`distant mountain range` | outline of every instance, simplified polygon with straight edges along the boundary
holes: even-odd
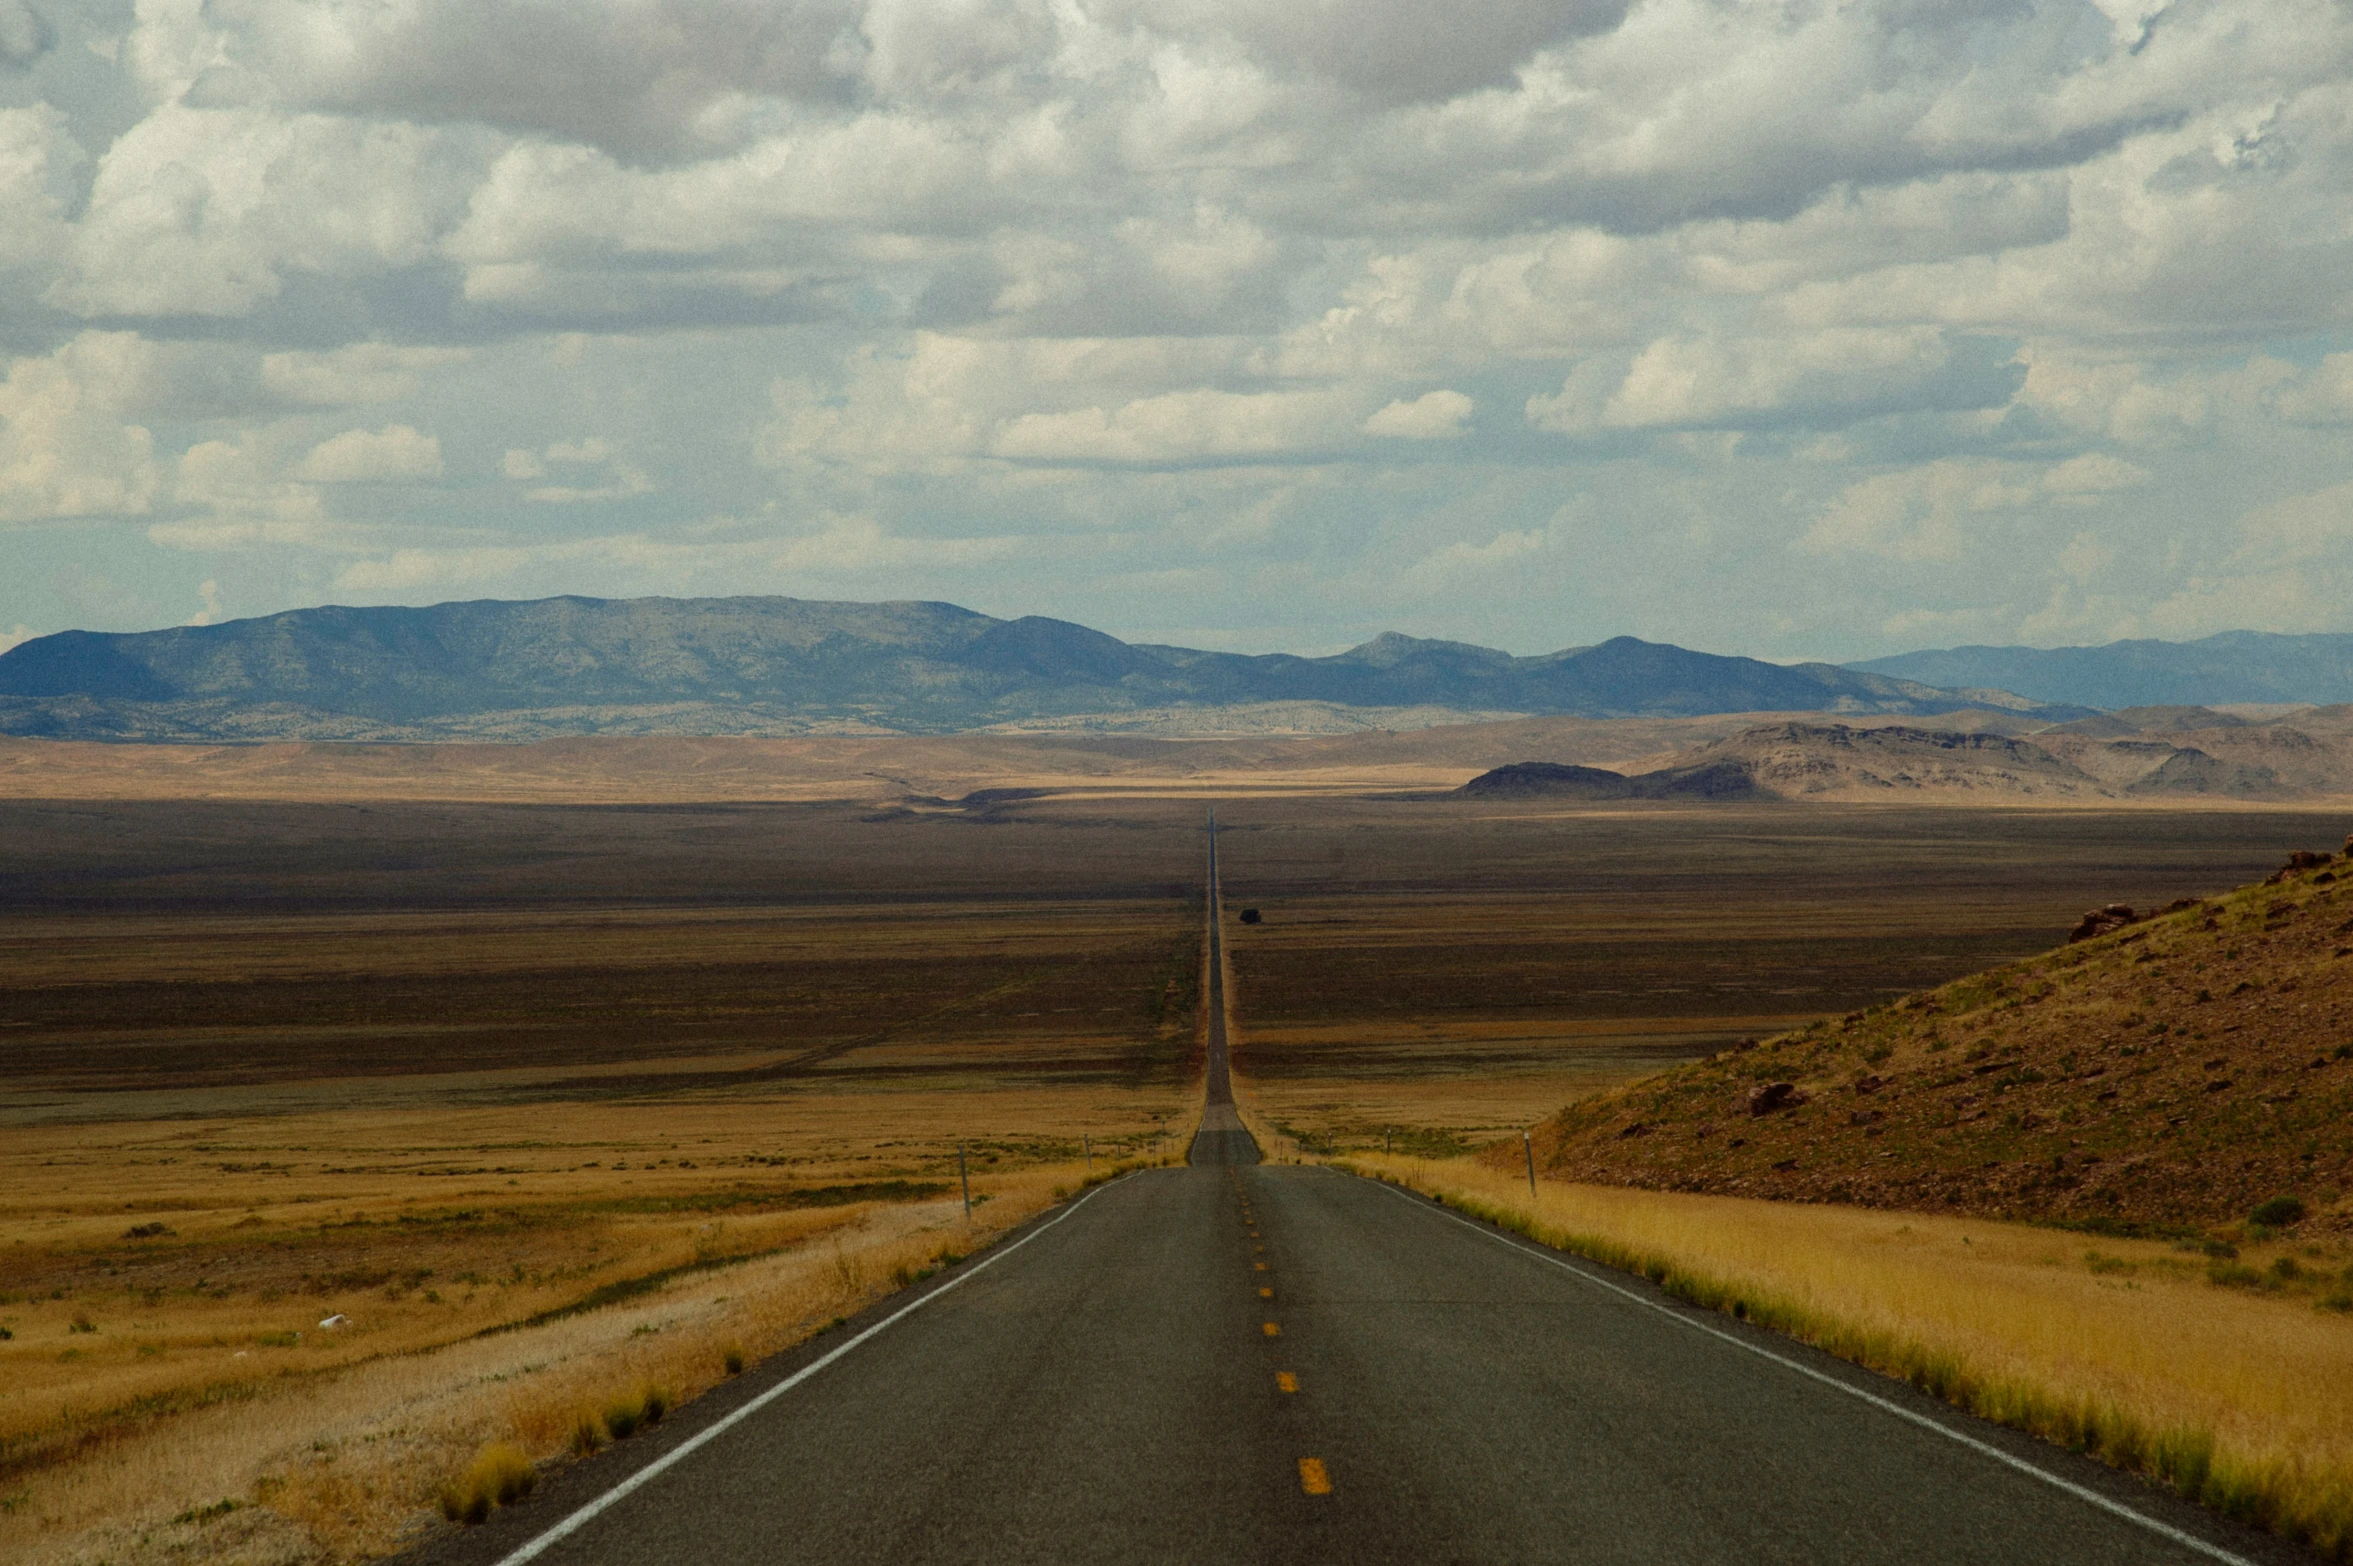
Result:
[[[415,608],[322,607],[215,625],[130,633],[63,632],[25,642],[0,657],[0,734],[161,741],[540,739],[572,734],[787,734],[821,732],[948,732],[1167,707],[1242,708],[1280,702],[1494,714],[1660,717],[1755,711],[1929,716],[1979,706],[2057,722],[2087,714],[1992,689],[1957,689],[1821,663],[1784,666],[1624,638],[1529,658],[1462,643],[1386,635],[1337,656],[1243,655],[1126,642],[1079,625],[1036,616],[1005,621],[942,602],[845,603],[769,597],[605,600],[570,597],[525,602],[479,601]]]
[[[1851,664],[1852,669],[1943,686],[1996,686],[2038,701],[2112,709],[2144,706],[2261,703],[2353,703],[2353,635],[2333,633],[2289,635],[2232,630],[2195,641],[2124,640],[2104,645],[2051,648],[1970,646],[1914,652]]]

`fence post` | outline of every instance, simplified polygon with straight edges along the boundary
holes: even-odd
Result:
[[[972,1204],[966,1160],[965,1145],[959,1141],[958,1148],[958,1164],[965,1219],[969,1222],[971,1215]]]
[[[1085,1171],[1091,1174],[1091,1137],[1085,1133],[1082,1133],[1082,1147]]]
[[[1531,1195],[1532,1199],[1537,1195],[1536,1172],[1533,1157],[1531,1133],[1523,1130],[1523,1144]]]

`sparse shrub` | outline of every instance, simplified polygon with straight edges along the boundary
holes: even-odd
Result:
[[[486,1520],[494,1506],[510,1505],[528,1495],[536,1483],[536,1473],[526,1454],[512,1443],[497,1443],[484,1450],[458,1479],[443,1488],[440,1498],[441,1510],[449,1520],[473,1526]]]
[[[601,1416],[604,1427],[613,1440],[626,1440],[647,1422],[642,1392],[616,1395],[605,1403]]]
[[[2260,1287],[2263,1282],[2263,1275],[2253,1268],[2243,1264],[2218,1260],[2209,1265],[2208,1273],[2209,1283],[2219,1287]]]
[[[641,1387],[639,1395],[645,1424],[651,1426],[659,1423],[673,1405],[673,1399],[667,1390],[655,1384],[647,1384]]]
[[[2306,1204],[2294,1195],[2281,1195],[2270,1199],[2257,1206],[2250,1215],[2250,1222],[2269,1228],[2283,1228],[2301,1221],[2307,1214]]]
[[[69,1324],[69,1334],[95,1334],[99,1329],[86,1311],[76,1311]]]
[[[2282,1283],[2294,1282],[2305,1276],[2304,1270],[2298,1264],[2293,1257],[2281,1256],[2273,1262],[2270,1271],[2272,1277]]]
[[[576,1412],[569,1439],[569,1449],[575,1457],[589,1456],[602,1449],[607,1444],[608,1436],[604,1422],[595,1410],[583,1408]]]
[[[723,1363],[726,1374],[730,1376],[740,1375],[746,1367],[746,1352],[740,1344],[731,1343],[723,1350]]]

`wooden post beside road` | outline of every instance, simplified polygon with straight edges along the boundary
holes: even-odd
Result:
[[[969,1222],[971,1215],[972,1204],[964,1143],[960,1142],[958,1146],[958,1158],[959,1174],[965,1218]]]
[[[1085,1170],[1091,1175],[1091,1138],[1087,1133],[1082,1133],[1082,1148]]]
[[[1523,1144],[1531,1195],[1532,1199],[1537,1195],[1536,1172],[1533,1157],[1531,1133],[1523,1130]]]

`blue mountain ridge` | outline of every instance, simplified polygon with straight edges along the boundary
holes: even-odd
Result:
[[[2032,711],[2037,705],[1999,692],[1961,692],[1821,663],[1787,666],[1624,638],[1532,657],[1390,633],[1336,656],[1247,655],[1127,642],[1081,625],[1034,615],[1007,620],[939,602],[825,602],[776,597],[594,599],[565,597],[522,602],[483,600],[418,608],[325,606],[212,625],[127,633],[68,631],[28,641],[0,656],[0,733],[112,739],[425,738],[456,734],[777,732],[819,723],[911,732],[947,732],[1077,714],[1286,701],[1608,717],[1800,710],[1926,715],[1980,705]]]
[[[2145,706],[2307,702],[2322,705],[2353,702],[2353,633],[2284,634],[2229,630],[2196,641],[2124,640],[2102,645],[2049,648],[1974,646],[1912,652],[1846,665],[1854,670],[1945,686],[1995,685],[2039,702],[2083,705],[2111,710]]]

